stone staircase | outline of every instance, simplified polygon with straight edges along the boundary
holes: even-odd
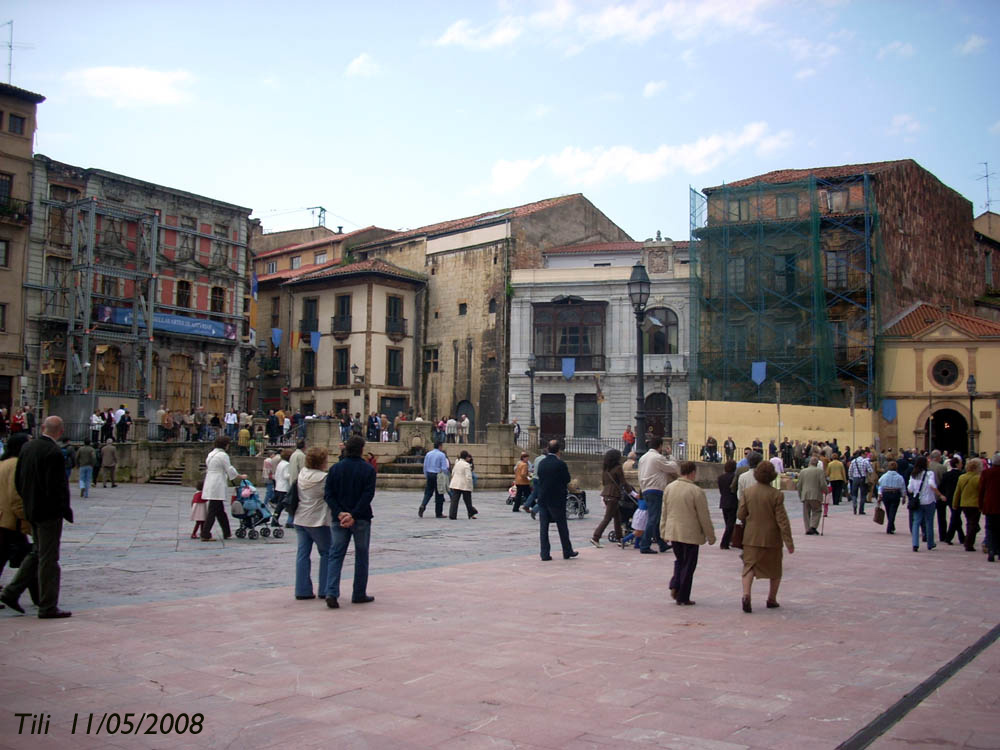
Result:
[[[149,484],[159,485],[182,486],[183,484],[184,469],[171,467],[160,472],[155,476],[149,479]]]

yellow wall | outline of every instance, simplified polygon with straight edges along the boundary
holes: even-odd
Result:
[[[785,405],[781,406],[781,434],[779,437],[776,404],[707,401],[708,425],[707,434],[716,438],[721,452],[723,442],[731,435],[742,454],[743,447],[749,447],[754,439],[760,437],[766,449],[769,440],[774,439],[777,445],[786,436],[793,441],[829,441],[835,438],[841,447],[871,446],[875,444],[872,423],[873,412],[857,408],[854,421],[856,440],[852,436],[852,420],[849,408],[837,408]],[[688,440],[691,445],[702,445],[705,441],[705,425],[706,401],[692,401],[688,405]]]

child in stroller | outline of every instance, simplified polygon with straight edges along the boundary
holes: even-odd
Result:
[[[633,492],[629,493],[624,493],[619,501],[619,512],[622,524],[623,537],[629,539],[634,536],[634,520],[638,508],[644,506],[644,501],[638,498],[638,493]],[[608,541],[614,544],[622,543],[624,548],[624,541],[616,536],[613,526],[608,533]]]
[[[273,533],[274,538],[283,538],[284,530],[279,527],[272,530],[268,525],[272,515],[266,504],[260,498],[256,488],[249,481],[244,479],[240,484],[237,490],[237,495],[232,502],[231,513],[234,518],[240,521],[239,527],[234,533],[237,538],[244,538],[255,539],[259,537],[268,537]]]
[[[638,507],[635,509],[630,521],[626,522],[629,531],[620,542],[623,550],[627,544],[632,543],[637,549],[642,536],[648,519],[648,511],[646,501],[640,497],[638,500]]]

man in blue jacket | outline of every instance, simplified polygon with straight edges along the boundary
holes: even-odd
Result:
[[[435,500],[435,517],[444,518],[443,508],[444,498],[437,488],[438,477],[439,473],[449,471],[450,465],[447,456],[441,449],[442,442],[434,441],[434,448],[425,455],[423,466],[426,482],[424,495],[418,510],[418,516],[423,517],[426,508],[433,493]]]
[[[562,548],[564,560],[576,557],[579,553],[573,550],[569,536],[566,511],[567,486],[571,479],[567,465],[560,457],[562,446],[558,440],[552,440],[548,442],[547,455],[538,465],[537,473],[538,485],[537,492],[540,521],[540,554],[543,561],[551,560],[551,554],[548,529],[550,523],[556,523]]]
[[[329,585],[326,597],[327,607],[338,608],[341,572],[349,541],[353,536],[355,549],[355,561],[352,603],[365,603],[374,601],[374,597],[366,594],[369,565],[369,549],[372,514],[371,505],[375,492],[376,470],[361,457],[365,440],[356,434],[346,441],[344,458],[329,471],[325,485],[325,500],[333,515],[332,539],[328,577]]]

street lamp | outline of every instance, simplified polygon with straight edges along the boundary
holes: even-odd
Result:
[[[636,424],[636,444],[635,451],[638,456],[644,455],[646,449],[645,436],[646,427],[643,360],[644,356],[642,324],[644,320],[646,306],[650,293],[651,284],[645,267],[640,260],[633,266],[630,278],[627,283],[628,295],[636,316],[637,348],[637,408],[635,420]]]
[[[359,366],[355,363],[351,365],[350,370],[352,374],[352,381],[357,384],[357,378]]]
[[[969,458],[975,457],[974,442],[974,415],[973,411],[974,399],[976,395],[976,379],[974,374],[969,374],[967,381],[967,389],[969,396]]]
[[[672,365],[671,360],[667,359],[664,366],[665,378],[665,419],[666,423],[669,427],[666,431],[666,436],[672,447],[672,405],[670,399],[669,392],[672,375]]]
[[[534,390],[534,381],[536,361],[536,357],[534,353],[530,353],[528,357],[528,370],[525,371],[525,375],[529,378],[530,390],[530,427],[535,427],[535,413]]]

